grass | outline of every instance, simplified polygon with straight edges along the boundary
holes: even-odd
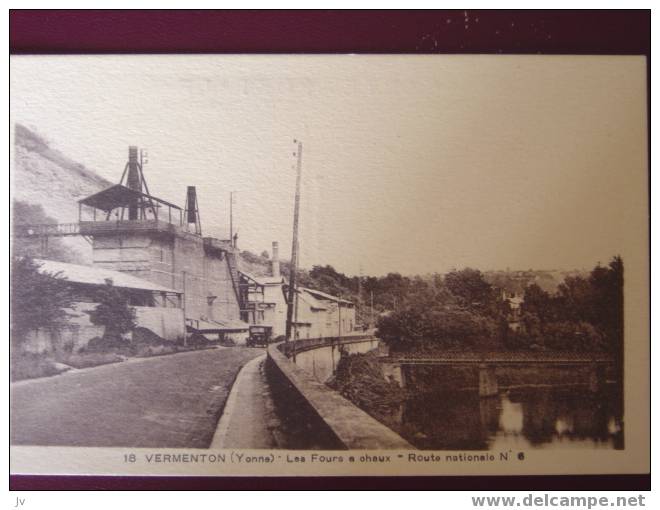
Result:
[[[141,345],[135,346],[131,349],[120,349],[114,351],[82,351],[75,353],[60,351],[42,354],[28,353],[20,353],[12,356],[10,366],[10,378],[12,382],[21,380],[53,376],[67,371],[71,369],[83,369],[123,361],[129,358],[143,358],[173,354],[197,350],[215,348],[211,346],[183,346],[170,343],[162,345]]]
[[[10,366],[10,381],[15,381],[57,375],[69,369],[59,365],[54,361],[44,356],[38,355],[29,354],[18,356],[12,356]]]
[[[67,365],[73,368],[80,369],[123,361],[127,358],[119,354],[111,353],[100,353],[69,353],[62,354],[58,353],[54,357],[57,362]]]

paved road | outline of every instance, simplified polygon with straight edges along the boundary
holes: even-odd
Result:
[[[39,380],[19,382],[11,386],[11,425],[10,440],[12,444],[29,445],[151,447],[174,447],[207,448],[210,444],[230,389],[238,371],[249,360],[264,353],[259,349],[235,347],[231,348],[197,351],[126,362]]]

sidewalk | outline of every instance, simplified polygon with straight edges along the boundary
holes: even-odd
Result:
[[[266,353],[245,364],[239,373],[229,395],[222,415],[210,446],[213,449],[241,448],[248,449],[271,449],[280,447],[277,437],[280,423],[275,413],[274,407],[264,370]]]

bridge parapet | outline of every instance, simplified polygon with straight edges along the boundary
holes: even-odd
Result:
[[[355,335],[339,338],[306,339],[277,344],[271,344],[268,348],[268,362],[290,385],[290,391],[294,391],[306,401],[313,413],[323,421],[345,448],[350,449],[393,449],[410,450],[415,448],[393,431],[373,418],[324,384],[315,379],[311,374],[299,367],[290,359],[294,354],[317,348],[368,341],[373,341],[374,337],[370,335]]]
[[[337,346],[376,340],[374,334],[365,334],[361,333],[349,334],[339,337],[325,337],[319,338],[299,339],[288,342],[283,342],[278,344],[279,348],[287,357],[291,357],[299,353],[325,347],[333,346]]]

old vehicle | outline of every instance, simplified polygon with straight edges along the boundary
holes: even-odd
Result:
[[[247,346],[254,347],[266,347],[271,339],[272,333],[272,328],[269,326],[250,326],[249,335],[247,342]]]

